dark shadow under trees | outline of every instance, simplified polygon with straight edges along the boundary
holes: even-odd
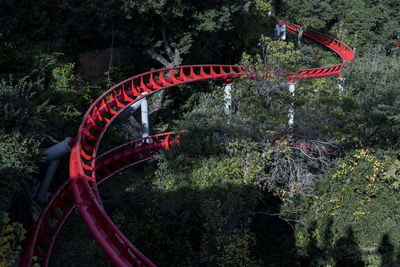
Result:
[[[273,215],[280,212],[281,201],[270,192],[263,192],[258,203],[246,202],[247,197],[253,192],[255,185],[236,185],[232,184],[212,186],[199,190],[186,187],[171,191],[162,191],[150,188],[143,184],[136,184],[117,195],[115,190],[104,190],[102,194],[103,202],[110,216],[121,230],[131,241],[138,248],[158,266],[296,266],[297,258],[294,240],[294,228],[278,216]],[[87,266],[107,266],[107,262],[104,257],[91,257],[89,251],[84,252],[81,260],[79,254],[72,258],[64,257],[65,252],[64,247],[69,247],[69,251],[78,251],[86,244],[91,244],[90,235],[84,233],[86,227],[76,227],[80,223],[75,219],[72,226],[68,221],[58,239],[49,266],[57,265],[61,263],[71,266],[77,262],[84,263],[85,259],[90,261]],[[107,189],[123,184],[119,178],[107,183]],[[91,245],[89,250],[96,255],[102,252]],[[72,232],[79,230],[82,238],[77,239],[77,234]]]
[[[329,217],[325,223],[325,228],[322,234],[322,241],[319,245],[317,241],[316,234],[317,222],[313,220],[307,230],[309,238],[306,248],[306,252],[304,256],[300,257],[300,266],[323,266],[329,263],[333,264],[333,266],[365,266],[365,263],[361,260],[362,253],[354,237],[354,232],[351,226],[347,226],[344,235],[334,242],[332,239],[332,228],[333,220]]]
[[[362,256],[368,254],[377,255],[380,260],[380,267],[387,267],[400,266],[399,262],[400,256],[398,252],[396,256],[395,247],[391,241],[388,234],[383,235],[382,239],[376,250],[366,251],[361,249],[355,238],[354,231],[351,226],[347,226],[343,235],[335,241],[333,239],[333,219],[329,216],[326,222],[324,230],[321,234],[322,238],[322,242],[318,242],[316,236],[317,222],[313,220],[307,229],[307,234],[309,239],[305,249],[305,254],[299,257],[299,266],[323,266],[330,265],[339,267],[340,266],[367,266],[367,263],[363,260]]]

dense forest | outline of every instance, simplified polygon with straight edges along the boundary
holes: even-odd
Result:
[[[340,77],[297,80],[295,97],[289,92],[287,80],[280,77],[269,79],[238,79],[233,82],[231,112],[225,112],[224,81],[208,81],[177,86],[149,97],[150,134],[186,129],[180,143],[154,160],[125,170],[100,186],[99,190],[107,214],[135,246],[159,266],[400,266],[400,52],[396,45],[400,36],[400,0],[234,0],[226,1],[136,0],[84,1],[8,0],[0,3],[0,266],[17,266],[37,215],[32,209],[32,201],[43,179],[43,151],[66,138],[75,136],[85,112],[94,100],[110,87],[132,76],[155,69],[198,64],[238,64],[262,71],[274,69],[286,71],[339,64],[341,60],[335,53],[319,44],[289,33],[284,42],[275,36],[276,17],[332,36],[351,47],[355,53],[354,61],[344,66]],[[73,212],[55,242],[49,266],[110,266],[111,262],[99,248],[77,212]],[[101,143],[100,152],[141,136],[133,122],[140,121],[140,114],[122,114],[108,130]],[[50,187],[51,194],[69,178],[69,156],[61,159]],[[288,124],[288,115],[294,113],[294,124]]]

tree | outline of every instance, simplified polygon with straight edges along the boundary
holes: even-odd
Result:
[[[263,53],[253,58],[245,53],[243,57],[243,65],[250,68],[256,77],[250,81],[244,80],[234,85],[234,106],[238,120],[251,129],[252,137],[257,140],[259,149],[269,155],[271,162],[273,162],[260,182],[266,188],[272,190],[284,200],[288,202],[295,194],[312,194],[314,181],[332,166],[332,161],[329,152],[337,146],[337,139],[323,127],[333,127],[334,120],[324,118],[324,126],[318,124],[320,117],[330,117],[325,112],[340,101],[337,92],[329,97],[338,99],[334,102],[328,101],[323,94],[319,95],[314,91],[313,93],[301,87],[294,99],[287,89],[287,83],[291,73],[297,72],[299,51],[295,50],[293,44],[280,41],[273,41],[269,38],[262,36],[260,44]],[[287,123],[287,116],[290,105],[294,100],[296,111],[296,119],[293,129]],[[304,119],[319,114],[315,120],[310,119],[308,124],[304,123]],[[315,107],[316,110],[310,110],[306,111],[309,106]],[[275,134],[267,134],[272,130]]]
[[[295,237],[298,249],[303,258],[314,259],[320,256],[320,265],[337,264],[354,266],[363,262],[373,265],[379,265],[389,261],[394,265],[394,259],[385,257],[379,258],[379,254],[384,255],[388,246],[387,238],[383,249],[380,242],[389,236],[394,240],[398,239],[397,227],[399,218],[396,214],[399,204],[397,197],[399,188],[399,181],[398,174],[400,163],[397,157],[397,152],[393,150],[376,150],[368,148],[362,148],[351,152],[343,158],[337,160],[336,167],[317,182],[314,195],[308,197],[300,196],[291,203],[284,207],[283,212],[290,218],[297,220]],[[396,245],[391,248],[392,252],[400,248]],[[310,242],[315,244],[309,247]]]
[[[400,70],[398,64],[398,55],[393,55],[387,56],[381,47],[371,47],[362,57],[358,57],[347,69],[344,73],[345,81],[345,88],[344,93],[348,96],[352,98],[357,108],[359,116],[358,121],[358,128],[355,134],[366,144],[370,144],[391,145],[397,143],[398,138],[399,120],[399,113],[398,88],[400,88],[400,81],[398,78],[400,74]]]
[[[397,30],[399,18],[399,5],[392,1],[388,1],[384,0],[380,1],[354,0],[350,1],[332,1],[328,0],[324,1],[309,1],[306,3],[296,0],[285,0],[284,5],[279,7],[279,11],[278,15],[286,16],[288,21],[293,22],[302,26],[306,29],[310,28],[324,32],[328,32],[333,36],[343,41],[352,47],[364,53],[364,48],[367,44],[378,45],[383,45],[387,51],[393,49],[395,42],[388,39],[393,36]]]
[[[335,17],[335,13],[333,7],[332,1],[328,0],[321,1],[315,0],[305,2],[297,0],[283,0],[284,6],[281,10],[287,18],[288,21],[298,24],[306,28],[312,28],[316,30],[320,30],[326,27],[328,22],[332,21]]]
[[[192,59],[197,54],[203,54],[206,49],[208,56],[205,62],[211,59],[215,61],[214,53],[220,54],[224,50],[215,51],[216,47],[221,47],[221,43],[227,40],[225,35],[234,33],[234,26],[241,22],[245,11],[246,6],[250,6],[250,1],[240,0],[231,1],[222,3],[213,1],[190,3],[179,0],[175,1],[163,1],[144,0],[140,1],[125,1],[122,8],[128,21],[134,18],[140,18],[142,25],[141,33],[143,42],[148,48],[149,54],[166,68],[177,66],[182,62],[182,56],[191,54]],[[164,95],[164,90],[153,97],[150,107],[150,115],[153,114],[152,121],[161,107]],[[256,1],[257,8],[265,8],[265,3],[262,1]]]

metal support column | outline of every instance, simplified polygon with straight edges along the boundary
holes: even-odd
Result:
[[[225,113],[229,115],[230,113],[231,115],[231,110],[232,98],[231,93],[232,85],[232,81],[230,80],[226,80],[226,82],[224,90],[225,109]]]
[[[338,77],[338,84],[337,82],[339,89],[339,93],[342,94],[344,89],[343,85],[345,80],[346,79],[342,77]]]
[[[148,102],[147,97],[144,97],[141,101],[141,113],[142,131],[142,137],[145,137],[149,136],[149,125],[148,106]],[[142,94],[147,94],[145,93],[144,93]]]
[[[61,142],[47,149],[43,152],[43,156],[45,159],[45,163],[47,166],[46,172],[42,182],[40,185],[39,189],[34,198],[39,205],[47,203],[48,199],[47,200],[48,192],[49,188],[52,181],[60,160],[63,156],[67,155],[71,152],[71,148],[69,144],[72,138],[68,137]]]
[[[290,128],[294,123],[294,110],[293,105],[294,105],[295,87],[295,81],[289,81],[289,90],[291,94],[292,98],[292,102],[291,102],[288,114],[289,119],[288,124]]]

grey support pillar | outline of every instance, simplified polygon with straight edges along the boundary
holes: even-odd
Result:
[[[130,105],[131,112],[135,112],[141,105],[141,102],[144,100],[142,99]]]
[[[338,81],[339,93],[342,94],[344,89],[343,85],[344,83],[345,78],[341,77],[338,77]]]
[[[225,113],[228,114],[232,113],[231,112],[231,108],[232,98],[231,93],[232,85],[232,81],[230,80],[226,80],[226,82],[224,90],[225,109]]]
[[[282,41],[286,40],[286,25],[284,25],[282,21],[278,24],[276,24],[275,31],[276,39],[278,40],[282,40]]]
[[[276,24],[275,31],[275,35],[277,40],[279,40],[281,35],[281,24]]]
[[[48,201],[48,191],[52,181],[54,177],[54,175],[59,164],[59,160],[58,159],[50,162],[46,170],[46,172],[42,182],[40,185],[38,192],[36,194],[35,198],[36,202],[40,205],[46,204]]]
[[[142,131],[142,137],[146,137],[149,136],[149,125],[148,106],[148,102],[147,97],[144,97],[141,101],[141,113]]]
[[[281,27],[280,40],[285,41],[286,39],[286,25],[282,25]]]
[[[140,107],[141,111],[141,121],[142,137],[146,137],[149,136],[149,124],[148,105],[148,100],[146,96],[138,101],[130,105],[129,109],[130,110],[126,112],[130,115],[129,116],[133,113]],[[145,95],[148,93],[143,93],[141,94]],[[129,120],[125,123],[129,123]],[[134,119],[132,120],[136,122]]]
[[[52,146],[49,148],[45,150],[44,149],[43,155],[48,163],[54,160],[59,159],[64,156],[70,153],[71,152],[71,148],[69,145],[70,140],[71,142],[71,138],[70,137],[66,137],[65,140],[64,140],[57,144]]]
[[[69,145],[71,138],[68,136],[65,140],[47,149],[43,153],[47,165],[48,163],[45,175],[41,184],[38,191],[35,196],[35,200],[40,204],[44,204],[48,201],[47,197],[49,188],[52,181],[60,160],[63,156],[67,155],[71,152],[71,148]]]
[[[294,123],[294,110],[293,105],[294,105],[295,87],[295,81],[289,81],[289,90],[291,94],[292,98],[292,102],[291,102],[288,114],[289,119],[288,124],[290,128]]]

